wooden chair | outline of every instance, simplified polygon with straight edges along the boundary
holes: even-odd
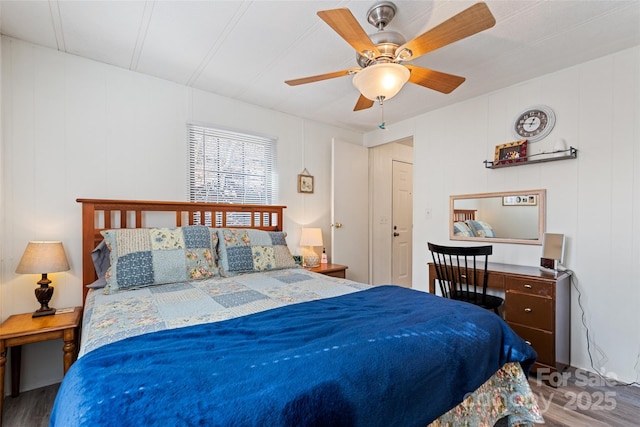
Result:
[[[493,311],[499,315],[499,308],[504,302],[503,298],[486,294],[487,288],[488,274],[487,270],[488,258],[492,253],[492,246],[456,247],[442,246],[428,243],[428,247],[431,252],[442,296],[451,299],[468,302]]]

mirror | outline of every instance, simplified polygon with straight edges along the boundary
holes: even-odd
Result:
[[[545,227],[545,213],[546,189],[535,190],[456,195],[450,196],[450,239],[458,240],[527,244],[541,246]]]

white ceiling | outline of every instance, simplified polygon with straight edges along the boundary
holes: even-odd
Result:
[[[275,110],[359,131],[374,130],[382,118],[378,104],[365,111],[352,112],[359,95],[348,76],[294,87],[283,84],[285,80],[357,67],[354,50],[315,14],[319,10],[348,7],[368,34],[377,30],[365,21],[367,10],[377,1],[273,1],[269,0],[239,1],[128,0],[124,1],[2,0],[0,4],[0,30],[2,34],[43,46],[106,63]],[[614,52],[640,44],[640,1],[555,0],[551,1],[487,0],[488,5],[497,21],[495,27],[425,55],[410,63],[467,78],[466,82],[448,96],[408,82],[399,94],[384,104],[384,121],[391,123]],[[470,6],[474,1],[416,1],[394,0],[399,10],[387,29],[397,31],[410,40]]]

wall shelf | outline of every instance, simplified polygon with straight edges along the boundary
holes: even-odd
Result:
[[[483,161],[485,168],[491,169],[495,169],[507,167],[518,166],[562,160],[573,159],[577,158],[577,149],[573,147],[569,147],[568,149],[548,152],[539,153],[517,159],[517,161],[513,160],[508,160],[509,163],[497,164],[493,161],[489,161],[487,160]],[[542,155],[553,156],[551,157],[536,158]]]

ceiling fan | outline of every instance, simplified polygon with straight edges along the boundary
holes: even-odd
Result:
[[[355,106],[354,111],[370,108],[376,100],[380,102],[395,96],[407,81],[446,94],[451,92],[464,82],[466,78],[404,63],[437,49],[485,30],[495,25],[495,19],[485,3],[477,3],[417,37],[407,42],[403,36],[397,32],[384,30],[397,12],[396,6],[387,0],[372,6],[367,13],[367,21],[377,28],[378,32],[368,36],[348,8],[343,8],[319,11],[318,16],[325,22],[356,50],[356,58],[359,66],[329,73],[285,81],[288,85],[295,86],[350,75],[354,76],[353,83],[361,94]]]

